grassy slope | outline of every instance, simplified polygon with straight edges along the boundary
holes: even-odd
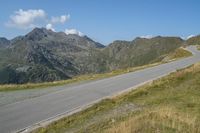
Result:
[[[169,132],[173,133],[178,132],[183,133],[200,132],[200,66],[200,62],[186,69],[180,70],[171,74],[170,75],[138,88],[137,90],[134,90],[129,93],[121,95],[112,99],[107,99],[85,110],[55,122],[44,128],[40,128],[34,132],[45,133],[59,133],[71,131],[74,132],[99,132],[118,133],[125,132],[123,133],[142,132]]]
[[[185,42],[189,45],[199,45],[200,43],[200,35],[196,36],[190,38]]]
[[[187,57],[192,55],[192,53],[188,51],[181,47],[181,48],[176,49],[174,52],[169,54],[166,58],[168,58],[170,60],[179,59],[180,58]]]
[[[160,64],[166,62],[177,59],[187,57],[192,55],[189,51],[185,50],[182,48],[178,48],[175,52],[171,53],[167,56],[167,59],[163,62],[159,62],[142,66],[129,68],[125,69],[121,69],[113,71],[108,73],[96,74],[84,75],[72,78],[72,79],[65,80],[59,81],[50,82],[40,83],[31,83],[19,85],[12,84],[10,85],[0,85],[0,91],[5,91],[20,90],[27,89],[42,88],[46,88],[46,87],[62,85],[72,83],[84,81],[99,79],[106,78],[118,75],[125,73],[131,72],[142,69],[149,67],[152,67]]]

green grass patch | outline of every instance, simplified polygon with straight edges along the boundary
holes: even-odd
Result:
[[[62,119],[52,123],[46,127],[40,128],[34,131],[36,133],[52,133],[75,132],[92,132],[125,133],[140,133],[149,132],[147,133],[161,132],[178,133],[176,132],[185,133],[200,132],[200,63],[199,63],[185,69],[180,70],[160,79],[156,80],[152,82],[142,86],[137,89],[125,94],[115,97],[111,99],[104,100],[101,102],[92,106],[85,110]],[[138,110],[132,110],[129,105],[134,104]]]

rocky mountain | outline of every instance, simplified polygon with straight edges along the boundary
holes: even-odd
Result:
[[[36,28],[26,35],[22,37],[18,37],[10,41],[10,46],[4,50],[0,51],[0,83],[17,83],[34,82],[51,81],[65,79],[70,78],[78,74],[82,73],[81,69],[81,65],[83,61],[82,59],[89,54],[92,49],[100,49],[104,47],[102,44],[95,42],[89,38],[85,36],[81,37],[77,35],[67,35],[62,32],[57,33],[47,29],[43,28]]]
[[[17,37],[11,40],[8,40],[4,38],[0,38],[0,83],[15,83],[38,82],[50,81],[66,79],[70,78],[77,75],[89,73],[100,73],[122,68],[142,65],[162,60],[167,54],[173,51],[177,48],[183,45],[184,40],[180,38],[176,37],[160,37],[160,36],[150,39],[141,38],[137,38],[132,41],[115,41],[106,47],[99,43],[94,41],[86,36],[71,35],[73,34],[67,35],[63,32],[54,32],[50,30],[43,28],[36,28],[26,35]]]

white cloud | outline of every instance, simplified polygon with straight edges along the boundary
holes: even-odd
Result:
[[[69,14],[67,15],[62,15],[58,17],[52,17],[51,19],[51,23],[64,23],[70,19],[70,15]]]
[[[49,22],[46,26],[47,29],[51,29],[52,31],[56,31],[55,30],[53,27],[54,24],[62,23],[63,24],[70,19],[70,15],[69,14],[67,15],[62,15],[58,17],[51,17],[51,21],[50,19]]]
[[[5,24],[10,27],[23,28],[21,29],[33,28],[36,24],[38,20],[45,20],[46,15],[45,11],[41,9],[35,10],[30,9],[28,10],[19,9],[19,10],[14,12],[14,13],[15,14],[10,16],[10,21],[9,21]]]
[[[189,39],[195,36],[196,35],[190,35],[185,38],[188,39]]]
[[[55,32],[55,28],[54,30],[53,25],[49,23],[49,24],[46,25],[46,29],[51,30]]]
[[[70,15],[63,15],[54,17],[48,16],[47,15],[45,11],[41,9],[31,9],[27,10],[19,9],[19,10],[14,12],[10,17],[9,21],[4,24],[8,27],[12,27],[22,29],[27,29],[37,27],[46,26],[47,29],[51,29],[51,30],[55,31],[54,25],[55,26],[57,24],[63,24],[69,20],[70,19]]]
[[[75,29],[66,29],[65,32],[67,35],[71,34],[75,34],[80,36],[84,36],[84,34],[79,31]]]
[[[153,35],[143,35],[145,36],[140,36],[140,38],[143,38],[150,39],[154,37]]]

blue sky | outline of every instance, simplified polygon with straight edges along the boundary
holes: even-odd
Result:
[[[0,11],[1,12],[0,19],[0,36],[6,37],[10,39],[19,35],[23,35],[32,30],[33,26],[45,27],[49,24],[49,28],[53,28],[57,31],[64,31],[68,28],[69,33],[82,33],[103,44],[107,44],[115,40],[132,40],[138,36],[154,36],[158,35],[167,36],[176,36],[187,37],[187,36],[200,34],[200,0],[56,0],[6,0],[1,0]],[[23,17],[24,23],[18,21],[22,19]],[[61,16],[66,16],[62,20]],[[21,14],[19,13],[21,8]]]

